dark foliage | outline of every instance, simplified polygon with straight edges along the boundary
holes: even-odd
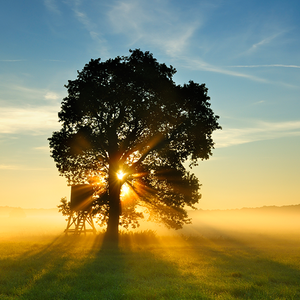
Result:
[[[172,78],[176,71],[173,67],[158,63],[152,54],[136,49],[127,57],[118,57],[102,62],[98,59],[91,60],[78,75],[76,79],[67,83],[68,96],[63,99],[59,119],[62,125],[61,130],[53,133],[50,142],[51,154],[61,175],[65,176],[70,184],[89,183],[94,184],[98,210],[103,224],[108,224],[108,230],[116,232],[119,224],[137,226],[137,220],[144,216],[164,223],[169,227],[177,229],[189,221],[185,208],[187,206],[193,207],[200,199],[200,185],[197,178],[185,169],[184,163],[190,160],[190,167],[195,166],[199,159],[208,159],[213,148],[212,132],[219,128],[218,118],[211,109],[206,86],[192,81],[182,86],[175,84]],[[131,192],[122,196],[122,188],[125,184]],[[120,169],[125,175],[121,180],[116,177]],[[140,206],[145,209],[135,210]]]

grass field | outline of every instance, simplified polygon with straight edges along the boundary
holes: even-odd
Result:
[[[81,237],[47,236],[0,240],[0,299],[150,299],[278,299],[300,299],[300,240],[297,236],[280,238],[263,235],[243,235],[231,237],[176,236],[156,236],[151,230],[133,234],[127,233],[121,234],[119,249],[113,249],[103,243],[103,235]]]

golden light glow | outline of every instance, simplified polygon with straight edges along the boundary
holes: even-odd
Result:
[[[128,194],[130,190],[130,187],[125,183],[122,187],[121,193],[123,196]]]
[[[121,170],[119,172],[118,170],[117,176],[119,180],[122,180],[123,178],[126,174]]]

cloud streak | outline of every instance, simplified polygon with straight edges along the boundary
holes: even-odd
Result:
[[[27,60],[19,59],[8,59],[6,60],[0,60],[0,62],[22,62]]]
[[[257,141],[275,139],[290,136],[300,136],[300,121],[290,121],[286,122],[258,122],[255,127],[241,128],[225,128],[224,130],[218,131],[214,133],[214,139],[216,144],[216,148],[220,148],[238,145]]]
[[[44,4],[49,11],[56,14],[60,15],[61,13],[61,12],[58,7],[55,0],[44,0]]]
[[[20,169],[20,167],[16,165],[8,165],[0,164],[0,170],[15,170]]]
[[[268,44],[269,44],[280,35],[284,32],[280,32],[278,33],[277,33],[273,35],[267,37],[263,39],[257,43],[253,44],[250,49],[246,51],[246,53],[250,53],[256,51],[260,48]]]
[[[23,170],[30,171],[35,171],[52,170],[49,168],[33,168],[28,166],[20,165],[10,165],[0,164],[0,170],[4,170],[11,171],[20,170],[25,171]],[[49,148],[48,149],[49,151]]]
[[[138,42],[153,46],[161,49],[167,54],[171,56],[175,56],[186,50],[192,37],[201,24],[201,16],[196,20],[187,19],[172,7],[166,6],[159,1],[154,1],[150,6],[148,2],[144,1],[128,0],[130,1],[120,1],[115,4],[107,14],[109,20],[115,34],[120,34],[125,35],[130,41],[128,42],[132,45]]]
[[[54,130],[59,127],[58,119],[57,114],[59,108],[55,106],[45,106],[41,107],[20,108],[12,107],[5,107],[1,109],[0,114],[0,134],[11,134],[22,133],[27,132],[35,135],[38,134],[42,134],[50,130]]]
[[[34,100],[36,104],[41,103],[42,99],[56,103],[59,99],[63,99],[65,93],[60,92],[58,93],[52,90],[48,89],[41,89],[20,85],[15,84],[11,84],[11,82],[6,82],[5,79],[1,78],[2,80],[0,86],[1,91],[0,96],[2,103],[10,103],[6,106],[10,106],[14,102],[18,102],[19,99],[23,102],[30,103]]]
[[[262,78],[248,74],[237,72],[224,68],[217,66],[212,65],[205,62],[200,59],[195,59],[187,58],[188,57],[184,58],[185,63],[185,67],[186,67],[192,70],[202,70],[221,74],[248,79],[254,81],[266,83],[271,83],[271,82],[264,78]]]
[[[298,65],[292,65],[276,64],[270,64],[266,65],[241,65],[231,66],[229,67],[236,68],[271,68],[275,67],[284,68],[299,68],[300,70],[300,66]]]
[[[280,85],[289,88],[299,88],[299,86],[283,82],[273,81],[266,78],[259,77],[257,76],[235,71],[228,69],[229,68],[243,68],[268,67],[287,67],[300,68],[300,66],[292,65],[270,65],[238,66],[222,67],[209,64],[205,62],[200,59],[191,58],[187,57],[182,57],[177,59],[184,63],[183,66],[191,70],[201,70],[230,76],[248,79],[249,80],[262,83]]]
[[[98,44],[99,46],[100,44],[100,49],[101,53],[107,55],[106,43],[107,43],[105,39],[102,36],[98,29],[98,22],[89,17],[88,13],[84,12],[81,7],[81,1],[79,0],[74,0],[71,4],[72,10],[78,22],[82,24],[89,34],[92,40]]]

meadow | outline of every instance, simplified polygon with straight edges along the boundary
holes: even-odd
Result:
[[[277,299],[300,299],[300,239],[298,234],[294,232],[265,233],[227,229],[217,233],[207,226],[205,231],[203,225],[203,231],[188,231],[176,233],[172,232],[167,235],[159,234],[151,230],[132,232],[122,232],[118,248],[112,248],[104,242],[102,233],[78,237],[46,232],[35,234],[10,235],[2,233],[0,241],[0,299],[134,299]]]

